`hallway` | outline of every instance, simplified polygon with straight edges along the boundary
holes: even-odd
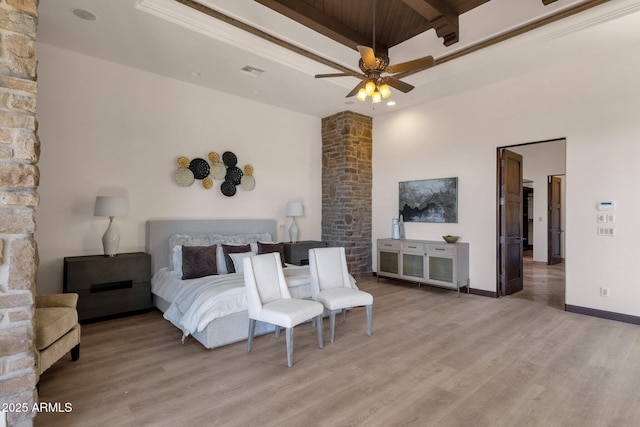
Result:
[[[511,297],[519,298],[541,303],[547,306],[563,310],[565,309],[565,266],[564,262],[554,265],[548,265],[541,263],[533,263],[533,258],[525,253],[523,261],[524,277],[524,289]]]

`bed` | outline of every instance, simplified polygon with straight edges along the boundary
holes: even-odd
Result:
[[[210,349],[247,339],[248,319],[243,273],[222,271],[222,274],[182,280],[182,273],[177,266],[181,261],[176,256],[176,249],[182,246],[208,246],[213,243],[218,245],[218,266],[223,260],[220,250],[221,244],[250,244],[253,252],[258,242],[274,242],[277,235],[277,221],[270,219],[160,219],[146,221],[146,251],[151,255],[152,275],[152,293],[154,305],[164,313],[164,318],[183,331],[183,340],[190,335]],[[284,270],[292,298],[308,298],[312,295],[308,266],[296,266],[288,264]],[[274,330],[274,326],[260,323],[256,329],[256,335],[265,334]]]

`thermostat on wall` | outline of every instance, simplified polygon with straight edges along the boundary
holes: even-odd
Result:
[[[615,203],[611,201],[604,201],[602,202],[598,202],[597,205],[597,209],[601,211],[605,211],[614,210],[615,208]]]

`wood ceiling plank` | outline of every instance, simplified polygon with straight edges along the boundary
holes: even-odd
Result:
[[[348,26],[304,2],[297,0],[254,0],[257,2],[283,15],[288,17],[301,24],[342,44],[354,49],[359,45],[370,45],[370,40],[362,34],[357,32]]]

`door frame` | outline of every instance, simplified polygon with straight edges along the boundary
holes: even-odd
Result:
[[[515,144],[504,146],[498,146],[496,149],[496,226],[496,284],[495,297],[501,297],[501,290],[500,286],[501,258],[500,235],[501,231],[500,200],[501,195],[500,188],[500,154],[501,150],[524,146],[564,141],[565,145],[565,156],[566,154],[566,146],[567,138],[564,137],[519,144]],[[566,179],[566,159],[565,162],[565,174],[556,174],[556,176],[562,176]],[[563,238],[563,241],[566,241],[566,234]],[[562,206],[566,209],[566,203]]]

